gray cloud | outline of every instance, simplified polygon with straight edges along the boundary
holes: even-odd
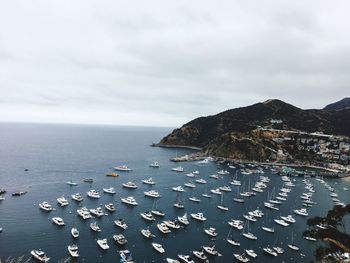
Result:
[[[348,72],[350,65],[350,19],[346,11],[350,6],[346,1],[337,1],[330,6],[328,1],[160,1],[81,1],[44,1],[1,1],[0,9],[0,121],[28,121],[157,125],[177,126],[198,116],[212,114],[230,108],[247,105],[270,98],[279,98],[302,108],[318,108],[346,96],[350,79]]]

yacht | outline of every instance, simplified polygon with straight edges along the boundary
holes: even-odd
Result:
[[[39,206],[42,210],[47,211],[51,211],[55,209],[47,202],[43,202],[39,204]]]
[[[254,216],[248,215],[243,215],[244,218],[250,221],[255,222],[257,221],[256,217],[255,219]]]
[[[281,219],[282,220],[278,219],[274,219],[274,220],[276,223],[285,227],[289,226],[289,223],[288,223]]]
[[[181,209],[184,209],[184,204],[182,204],[182,203],[178,201],[179,202],[175,202],[174,205],[174,207]]]
[[[71,186],[76,186],[79,185],[71,180],[69,181],[68,181],[65,183]]]
[[[177,225],[177,221],[175,220],[166,220],[162,222],[168,227],[174,229],[179,229],[181,227],[178,223]]]
[[[221,195],[222,193],[219,188],[215,188],[217,189],[211,189],[210,192],[214,194]]]
[[[96,199],[100,198],[100,195],[96,190],[92,189],[91,190],[87,192],[87,195],[91,198],[95,198]]]
[[[103,190],[105,193],[112,194],[112,195],[116,194],[116,192],[114,188],[115,187],[112,187],[108,188],[103,188]]]
[[[255,251],[251,249],[249,250],[250,249],[245,249],[246,254],[253,258],[256,258],[258,256]]]
[[[159,162],[156,161],[148,165],[151,167],[154,168],[159,168],[160,166]]]
[[[184,187],[185,186],[189,188],[196,188],[196,185],[195,184],[191,182],[186,182],[188,183],[184,183]]]
[[[201,195],[203,196],[201,197],[209,198],[213,197],[212,196],[206,193],[205,193]]]
[[[121,260],[120,262],[125,263],[132,263],[134,262],[132,258],[131,253],[129,250],[122,250],[120,251],[119,252],[119,253]]]
[[[96,215],[94,216],[100,217],[104,215],[104,213],[101,207],[97,207],[96,209],[91,209],[89,210],[91,214]]]
[[[264,248],[263,249],[263,250],[266,254],[276,257],[278,254],[272,249],[268,247]]]
[[[51,259],[45,254],[46,253],[40,250],[31,250],[31,255],[36,259],[42,262],[47,262]]]
[[[233,220],[233,219],[227,223],[229,224],[229,225],[239,230],[242,230],[244,226],[243,225],[243,221],[239,220]]]
[[[138,204],[135,199],[134,197],[130,196],[131,197],[121,198],[122,203],[125,203],[126,204],[135,206],[138,205]]]
[[[296,222],[295,218],[291,215],[287,215],[289,216],[280,216],[283,220],[289,223],[295,223]]]
[[[216,174],[212,174],[214,175],[209,175],[210,178],[215,179],[219,179],[219,176]]]
[[[226,170],[221,170],[217,172],[217,174],[221,175],[225,175],[230,173]]]
[[[256,209],[256,210],[248,212],[249,215],[257,218],[262,218],[264,214],[261,210]]]
[[[77,258],[79,257],[78,246],[74,244],[73,245],[69,245],[68,248],[69,254],[72,256],[70,257]]]
[[[53,223],[54,223],[59,226],[64,226],[65,224],[62,218],[58,217],[53,217],[52,219]]]
[[[316,241],[316,238],[315,238],[308,236],[304,236],[304,240],[305,239],[309,241]]]
[[[240,243],[239,242],[232,239],[227,238],[226,241],[232,245],[236,246],[240,246]]]
[[[274,233],[274,229],[273,228],[263,227],[262,228],[263,230],[270,233]]]
[[[195,202],[201,202],[201,200],[196,197],[189,197],[189,200]]]
[[[241,181],[237,180],[233,180],[229,183],[232,185],[237,186],[241,186]]]
[[[301,208],[301,209],[298,210],[298,209],[293,210],[294,213],[302,216],[308,216],[309,215],[306,209],[305,208]]]
[[[125,229],[129,228],[128,227],[124,220],[122,219],[118,219],[114,221],[114,224],[119,227],[125,230]]]
[[[140,213],[141,217],[145,219],[146,220],[150,221],[154,221],[156,220],[153,216],[151,212],[143,212],[145,213]]]
[[[93,179],[91,178],[86,178],[82,181],[89,183],[93,183]]]
[[[206,219],[203,214],[204,213],[202,213],[198,212],[200,213],[190,214],[192,218],[193,218],[200,221],[206,221]]]
[[[108,246],[107,239],[105,238],[103,239],[98,239],[97,242],[100,247],[104,250],[110,249],[109,248],[109,244]]]
[[[212,237],[215,237],[219,234],[217,233],[215,228],[210,227],[209,229],[204,229],[204,232],[208,235]]]
[[[192,172],[194,175],[199,175],[201,173],[197,170],[196,170]]]
[[[151,239],[152,238],[156,237],[157,236],[153,235],[149,229],[142,229],[141,232],[141,234],[147,238]]]
[[[92,217],[89,211],[86,207],[82,207],[82,208],[77,210],[77,212],[84,220],[87,219],[92,218]]]
[[[65,206],[69,205],[69,203],[67,199],[63,196],[58,198],[57,197],[57,201],[62,207]]]
[[[284,249],[280,247],[273,247],[274,250],[279,254],[283,254],[284,253]]]
[[[296,246],[292,244],[288,244],[288,246],[291,250],[298,251],[299,251],[299,247]]]
[[[165,251],[165,250],[162,246],[161,244],[157,243],[152,243],[153,248],[160,253],[164,253]]]
[[[181,262],[175,259],[170,258],[166,258],[166,262],[171,263],[179,263]]]
[[[1,194],[0,197],[0,201],[1,201],[5,200],[5,196],[4,198]]]
[[[132,171],[132,169],[131,169],[125,165],[121,165],[114,167],[115,170],[120,171]]]
[[[215,245],[211,246],[203,246],[204,251],[208,253],[209,254],[214,256],[219,255],[218,251],[216,250]]]
[[[177,172],[184,172],[184,171],[183,167],[179,166],[179,167],[172,168],[171,170]]]
[[[157,227],[159,230],[160,231],[164,234],[167,234],[171,232],[171,231],[167,226],[165,223],[159,223],[158,222]]]
[[[123,183],[122,185],[123,187],[131,189],[136,189],[137,187],[137,186],[134,182],[130,181],[126,183]]]
[[[172,190],[178,192],[185,192],[184,188],[182,186],[178,186],[176,187],[172,187]]]
[[[181,261],[185,263],[194,263],[193,259],[189,256],[188,255],[184,255],[180,254],[178,256]]]
[[[158,198],[162,196],[158,193],[158,192],[154,190],[149,190],[151,191],[145,191],[144,194],[146,196],[154,198]]]
[[[279,210],[279,208],[274,206],[274,205],[268,202],[264,202],[264,206],[267,208],[275,210]]]
[[[150,185],[155,185],[155,183],[152,178],[151,176],[150,178],[142,180],[142,183]]]
[[[113,235],[113,239],[120,245],[126,245],[128,242],[124,235],[120,234],[116,235]]]
[[[241,262],[246,263],[250,261],[250,259],[244,255],[244,253],[242,254],[234,254],[234,256],[237,260]]]
[[[243,236],[249,239],[253,240],[257,240],[257,237],[253,234],[249,232],[245,233],[242,233]]]
[[[227,186],[223,186],[219,187],[220,190],[226,192],[231,192],[232,191],[231,187]]]
[[[113,212],[117,211],[116,210],[116,209],[112,203],[108,203],[110,204],[106,204],[105,207],[108,211]]]
[[[233,198],[234,201],[240,203],[244,203],[244,199],[240,198]]]
[[[155,209],[151,210],[151,213],[154,215],[162,217],[165,216],[165,213],[158,209]]]
[[[106,176],[113,177],[117,177],[120,175],[118,173],[114,172],[110,172],[106,173]]]
[[[182,216],[178,216],[178,218],[179,222],[180,222],[185,225],[189,225],[188,216],[187,218],[187,213],[186,213],[181,217]]]
[[[79,236],[79,232],[77,228],[72,228],[71,230],[71,234],[74,238],[78,238]]]
[[[83,199],[81,195],[79,194],[81,193],[76,193],[71,195],[72,199],[78,202],[79,202],[83,201]]]
[[[98,226],[97,222],[92,222],[94,223],[90,223],[90,227],[93,231],[97,232],[101,232],[101,228]]]
[[[206,180],[202,179],[198,179],[194,181],[197,183],[201,184],[205,184],[208,182]]]
[[[195,254],[193,255],[199,259],[203,260],[207,260],[207,256],[205,255],[204,251],[194,251],[191,253]]]

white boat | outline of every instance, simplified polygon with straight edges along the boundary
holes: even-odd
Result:
[[[142,180],[143,183],[146,184],[151,185],[155,185],[155,183],[153,179],[152,178],[151,176],[150,178]]]
[[[103,188],[103,190],[105,193],[112,194],[112,195],[116,194],[116,192],[114,188],[115,187],[112,187],[108,188]]]
[[[304,240],[305,239],[309,241],[316,241],[316,238],[311,237],[307,236],[304,236]]]
[[[89,210],[91,214],[96,215],[94,216],[100,217],[104,215],[104,213],[101,207],[97,207],[96,209],[91,209]]]
[[[193,259],[189,256],[188,255],[184,255],[180,254],[178,256],[181,261],[187,263],[194,263]]]
[[[289,223],[295,223],[296,222],[295,218],[291,215],[287,215],[289,216],[280,216],[283,220]]]
[[[292,244],[288,244],[288,246],[291,250],[298,251],[299,251],[299,247],[296,246]]]
[[[132,263],[134,262],[132,258],[131,252],[128,250],[122,250],[120,251],[119,252],[119,253],[121,260],[120,262],[123,263]]]
[[[220,190],[226,192],[231,192],[232,191],[231,187],[227,186],[223,186],[219,187]]]
[[[224,206],[223,203],[223,194],[221,194],[221,201],[219,205],[217,205],[217,208],[223,211],[228,211],[229,210],[228,207]]]
[[[256,209],[256,210],[248,212],[249,215],[257,218],[262,218],[264,214],[261,210]]]
[[[244,199],[240,198],[233,198],[234,201],[240,203],[244,203]]]
[[[274,206],[274,205],[268,202],[264,202],[264,206],[267,208],[275,210],[279,210],[279,208]]]
[[[165,251],[165,250],[162,246],[161,244],[157,243],[152,243],[153,248],[160,253],[164,253]]]
[[[158,209],[154,209],[150,211],[152,212],[151,213],[154,215],[163,217],[164,215],[165,217],[165,213]]]
[[[207,198],[211,198],[212,196],[206,193],[205,193],[200,196]]]
[[[31,255],[36,259],[42,262],[47,262],[51,259],[45,254],[46,253],[40,250],[31,250]]]
[[[189,225],[188,216],[187,218],[187,213],[186,213],[181,217],[182,216],[178,216],[178,218],[179,222],[180,222],[185,225]]]
[[[274,250],[279,254],[283,254],[284,253],[284,249],[280,247],[273,247]]]
[[[57,197],[57,201],[62,207],[65,206],[69,205],[69,203],[67,199],[63,196],[58,198]]]
[[[193,251],[192,254],[193,252],[194,256],[198,258],[198,259],[205,260],[207,259],[207,257],[204,252],[205,251]]]
[[[253,234],[249,232],[245,233],[242,233],[243,236],[249,239],[253,240],[257,240],[257,237]]]
[[[208,176],[211,178],[214,179],[219,179],[219,176],[217,174],[213,174]]]
[[[79,236],[79,232],[77,228],[72,228],[71,230],[71,234],[74,238],[78,238]]]
[[[39,203],[39,206],[42,210],[47,211],[51,211],[55,209],[47,202],[41,202],[43,203]]]
[[[95,198],[96,199],[100,198],[100,195],[96,190],[92,189],[91,190],[87,192],[87,195],[91,198]]]
[[[116,210],[116,209],[113,204],[114,203],[108,203],[110,204],[106,204],[105,207],[108,211],[113,212],[117,211]]]
[[[186,182],[188,183],[184,183],[184,187],[185,186],[189,188],[196,188],[196,185],[195,184],[191,182]]]
[[[254,216],[248,215],[243,215],[244,218],[250,221],[255,222],[257,221],[256,217],[255,219]]]
[[[201,184],[205,184],[208,182],[206,180],[202,179],[198,179],[194,181],[197,183]]]
[[[206,221],[206,219],[203,214],[204,213],[199,213],[201,212],[197,213],[190,214],[192,218],[193,218],[200,221]]]
[[[209,229],[204,229],[204,232],[208,235],[212,237],[215,237],[219,234],[217,233],[215,228],[210,227]]]
[[[221,170],[216,173],[220,175],[226,175],[230,173],[226,170]]]
[[[240,246],[240,243],[238,241],[231,239],[227,238],[226,241],[232,245],[236,246]]]
[[[246,257],[245,257],[244,253],[242,254],[234,254],[234,256],[238,261],[246,263],[250,261],[250,259]]]
[[[135,206],[138,205],[138,204],[135,199],[134,197],[130,196],[131,197],[121,198],[122,203],[125,203],[126,204]]]
[[[145,213],[140,213],[141,217],[148,221],[154,221],[156,220],[153,216],[151,212],[143,212]]]
[[[114,167],[115,170],[120,171],[132,171],[132,169],[131,169],[125,165],[121,165]]]
[[[181,262],[175,259],[170,258],[166,258],[167,263],[179,263]]]
[[[177,172],[184,172],[184,171],[183,167],[179,166],[179,167],[172,168],[171,170]]]
[[[90,223],[90,227],[93,231],[97,232],[101,232],[101,228],[98,226],[97,222],[92,222],[94,223]]]
[[[181,226],[177,224],[177,221],[175,220],[164,220],[163,222],[166,226],[171,228],[174,229],[179,229]]]
[[[151,191],[145,191],[144,194],[146,196],[154,198],[158,198],[162,196],[158,193],[158,192],[154,190],[149,190]]]
[[[197,170],[196,170],[192,172],[194,175],[199,175],[201,173]]]
[[[71,195],[72,199],[78,202],[79,202],[83,201],[83,199],[81,195],[79,194],[81,193],[76,193]]]
[[[278,254],[272,249],[268,247],[264,248],[263,249],[263,250],[266,254],[276,257]]]
[[[141,232],[141,234],[147,238],[151,239],[152,238],[156,237],[157,236],[153,235],[149,229],[142,229]]]
[[[215,245],[211,246],[203,246],[204,251],[213,256],[219,255],[218,256],[222,254],[219,254],[215,247]]]
[[[196,197],[189,197],[189,200],[194,202],[198,202],[197,203],[202,201]]]
[[[114,221],[114,224],[119,227],[125,230],[125,229],[129,228],[128,227],[124,220],[122,219],[118,219]]]
[[[237,186],[241,186],[241,181],[237,180],[233,180],[229,183],[232,185]]]
[[[184,204],[179,201],[178,201],[176,202],[175,202],[173,206],[180,209],[184,209]]]
[[[54,223],[59,226],[64,226],[65,224],[62,218],[58,217],[53,217],[52,219],[53,223]]]
[[[69,245],[68,248],[69,254],[72,256],[70,257],[76,258],[80,257],[79,256],[78,246],[74,244],[73,245]]]
[[[97,242],[100,247],[104,250],[110,249],[109,248],[109,244],[108,246],[107,239],[105,238],[103,239],[98,239]]]
[[[137,187],[137,186],[134,182],[130,181],[126,183],[123,183],[122,185],[123,187],[131,189],[136,189]]]
[[[71,180],[69,181],[68,181],[65,183],[71,186],[76,186],[79,185]]]
[[[176,187],[172,187],[172,190],[178,192],[185,192],[184,188],[182,186],[178,186]]]
[[[221,195],[222,193],[219,188],[215,188],[217,189],[211,189],[210,192],[214,194]]]
[[[128,242],[124,235],[120,234],[116,235],[113,235],[113,237],[114,241],[116,241],[119,245],[123,245],[122,246],[127,244]]]
[[[258,256],[256,252],[254,250],[250,249],[245,249],[246,254],[251,257],[254,258],[256,258]]]
[[[89,210],[85,207],[81,207],[83,208],[77,210],[77,212],[84,220],[87,219],[91,218],[92,217]]]
[[[298,209],[293,210],[294,213],[302,216],[306,216],[305,217],[309,215],[306,209],[305,208],[301,208],[301,209],[298,210]]]
[[[171,231],[167,226],[165,223],[159,223],[158,225],[157,223],[157,227],[159,230],[160,231],[164,234],[167,234],[171,232]]]
[[[263,227],[262,228],[263,230],[270,233],[274,233],[274,229],[273,228]]]
[[[285,227],[289,226],[289,223],[288,223],[281,219],[274,219],[274,220],[276,223]]]
[[[160,166],[159,162],[156,161],[148,165],[151,167],[154,168],[159,168]]]

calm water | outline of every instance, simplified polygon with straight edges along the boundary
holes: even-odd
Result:
[[[30,250],[42,248],[51,258],[52,263],[68,256],[67,245],[74,243],[70,233],[71,227],[77,226],[80,231],[80,238],[75,242],[79,247],[81,257],[77,262],[119,262],[117,251],[121,249],[113,242],[112,234],[123,233],[129,242],[126,246],[133,254],[134,259],[138,262],[163,262],[166,257],[176,258],[179,253],[188,254],[204,245],[215,244],[222,257],[210,258],[210,262],[230,262],[234,260],[233,253],[238,253],[246,249],[254,249],[258,254],[257,262],[305,262],[313,259],[313,251],[319,243],[304,240],[301,235],[306,226],[306,219],[296,215],[297,222],[290,227],[284,228],[272,222],[275,217],[291,214],[293,209],[301,207],[302,202],[299,196],[305,190],[301,178],[295,178],[296,185],[279,211],[266,210],[262,205],[269,193],[282,187],[282,182],[279,176],[265,173],[272,178],[269,187],[265,192],[250,198],[243,204],[233,202],[232,198],[237,195],[236,188],[232,185],[233,191],[224,195],[224,204],[229,207],[229,212],[222,212],[216,208],[220,201],[219,195],[209,199],[204,199],[201,194],[217,186],[228,185],[232,175],[223,176],[218,180],[210,179],[209,175],[214,173],[219,169],[229,169],[225,164],[221,167],[213,163],[202,165],[194,163],[182,163],[186,173],[179,174],[169,171],[175,165],[168,158],[191,151],[149,147],[150,142],[156,142],[171,130],[163,128],[149,128],[89,126],[43,125],[35,124],[0,124],[0,187],[8,190],[5,200],[0,203],[0,226],[4,229],[0,236],[0,258],[5,259],[9,256],[29,255]],[[165,219],[172,219],[185,213],[204,212],[207,222],[201,223],[191,220],[188,227],[174,231],[166,237],[156,229],[156,223],[151,224],[142,219],[139,214],[152,209],[153,199],[144,197],[143,192],[153,187],[141,184],[141,180],[152,176],[157,183],[153,188],[162,194],[157,207],[166,213]],[[259,207],[265,212],[264,218],[255,223],[250,223],[250,230],[259,237],[257,241],[246,240],[237,229],[233,230],[234,239],[241,241],[241,248],[234,248],[225,241],[229,230],[227,222],[231,218],[243,220],[242,214]],[[100,205],[113,202],[118,210],[114,213],[96,220],[102,229],[101,233],[94,233],[88,228],[91,220],[84,221],[75,214],[80,205],[70,199],[70,194],[80,192],[85,199],[80,206],[95,208]],[[183,197],[186,201],[185,210],[178,210],[172,206],[177,196],[170,188],[191,180],[184,174],[194,170],[199,170],[202,178],[208,181],[208,185],[198,185],[194,191],[187,190]],[[314,183],[316,191],[313,199],[318,204],[309,209],[310,216],[323,216],[333,205],[328,191],[314,179],[309,179]],[[157,236],[154,241],[162,244],[166,251],[163,256],[153,250],[150,240],[146,240],[140,233],[140,229],[149,225]],[[106,177],[104,173],[112,171],[112,166],[126,164],[134,170],[117,178]],[[262,247],[276,245],[285,248],[285,253],[274,259],[262,253]],[[337,189],[340,199],[345,202],[350,202],[350,196],[342,188],[348,185],[341,181],[334,180],[329,183]],[[124,197],[133,195],[140,204],[136,207],[128,207],[120,203],[120,197]],[[258,175],[242,175],[238,172],[238,178],[247,185],[252,185],[259,179]],[[43,201],[49,201],[57,210],[50,213],[43,212],[36,205]],[[104,253],[96,244],[97,238],[108,238],[110,249]],[[289,251],[286,246],[290,241],[293,232],[296,244],[302,249],[299,253]],[[95,201],[85,196],[90,187],[101,192],[101,198]],[[112,223],[117,218],[124,218],[129,226],[124,232]],[[214,240],[210,239],[203,230],[210,227],[215,227],[220,235]],[[70,205],[64,208],[58,207],[56,199],[63,195],[69,197]],[[52,224],[50,219],[55,216],[63,217],[66,225],[60,228]],[[135,190],[122,189],[121,184],[132,180],[140,186]],[[102,193],[102,187],[115,187],[118,193],[113,196]],[[275,234],[269,234],[261,230],[261,224],[275,227]],[[29,192],[22,197],[12,197],[9,193],[20,190]],[[196,195],[202,199],[202,203],[194,203],[187,200],[190,195]],[[147,166],[154,161],[159,161],[162,168],[156,169]],[[70,187],[66,183],[69,179],[79,183],[77,187]],[[83,178],[94,178],[94,184],[82,183]],[[306,257],[301,257],[301,251]],[[26,167],[29,171],[23,172]]]

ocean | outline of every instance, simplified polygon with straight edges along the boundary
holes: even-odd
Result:
[[[308,241],[301,236],[306,227],[307,218],[315,216],[324,216],[333,205],[329,192],[324,186],[314,178],[309,178],[316,190],[313,199],[316,203],[312,208],[308,208],[309,217],[295,216],[297,222],[288,227],[277,225],[272,220],[282,215],[293,214],[293,209],[302,208],[302,200],[298,197],[305,191],[305,185],[300,177],[291,177],[295,185],[284,203],[280,206],[278,211],[266,209],[263,205],[264,201],[283,186],[282,178],[266,169],[264,175],[271,179],[265,191],[247,199],[244,204],[232,201],[239,191],[254,185],[261,174],[245,175],[235,169],[228,168],[227,164],[187,162],[179,164],[170,161],[171,157],[193,152],[193,150],[150,147],[151,142],[157,142],[173,129],[169,128],[77,125],[0,123],[0,187],[7,190],[4,201],[0,201],[0,227],[4,228],[0,236],[0,259],[4,260],[11,256],[29,258],[31,249],[42,249],[51,258],[50,263],[69,257],[67,246],[74,243],[79,246],[80,258],[75,262],[119,262],[118,250],[129,249],[136,262],[164,262],[167,257],[176,258],[177,254],[192,255],[192,250],[200,250],[201,246],[214,245],[223,256],[217,257],[209,257],[209,262],[235,262],[233,253],[243,253],[243,249],[254,249],[258,256],[253,262],[308,262],[314,259],[313,252],[321,243]],[[156,225],[162,218],[150,223],[141,218],[140,213],[151,210],[154,205],[154,200],[144,196],[143,192],[151,189],[158,191],[162,196],[157,203],[157,207],[166,213],[164,219],[173,219],[184,214],[203,212],[207,220],[201,223],[189,218],[190,225],[165,235],[159,232]],[[240,247],[234,247],[225,241],[231,228],[227,223],[229,219],[244,219],[243,214],[258,208],[265,213],[263,218],[249,224],[249,230],[259,238],[255,241],[246,239],[238,230],[232,229],[233,238],[240,241]],[[185,203],[185,209],[180,210],[172,206],[178,195],[170,188],[195,180],[185,175],[195,170],[201,172],[198,177],[206,180],[208,184],[197,184],[193,190],[187,188],[181,196]],[[220,201],[220,196],[215,195],[209,200],[200,195],[219,186],[228,185],[236,173],[238,179],[242,181],[242,187],[232,186],[232,192],[224,193],[223,202],[229,209],[226,213],[216,208]],[[95,208],[111,202],[116,206],[117,211],[102,217],[83,221],[75,212],[80,207]],[[341,180],[331,179],[327,182],[336,189],[340,200],[346,203],[350,203],[350,196],[343,187],[350,188],[349,184]],[[276,257],[267,256],[262,249],[267,246],[281,246],[286,252]],[[112,172],[114,166],[123,164],[131,168],[132,172],[117,172],[121,175],[115,178],[106,176],[106,172]],[[124,234],[128,242],[124,248],[117,245],[111,237],[115,234]],[[134,196],[138,202],[139,206],[131,207],[121,203],[120,197]],[[39,210],[38,203],[47,201],[57,209],[49,213]],[[152,240],[145,239],[139,231],[148,226],[157,237]],[[100,238],[107,238],[110,249],[102,251],[95,241]],[[123,218],[129,226],[126,230],[122,230],[114,225],[113,220]],[[96,200],[87,197],[86,192],[93,188],[101,193],[101,198]],[[65,227],[58,227],[51,222],[51,218],[57,216],[62,217],[65,222]],[[204,233],[204,229],[214,227],[219,234],[214,240]],[[222,176],[217,180],[208,177],[222,169],[228,170],[230,174]],[[61,208],[55,199],[63,195],[69,200],[69,205]],[[153,249],[151,242],[161,243],[166,251],[161,255]],[[139,187],[134,190],[123,188],[121,184],[133,180]],[[81,205],[71,199],[71,194],[80,192],[84,199]],[[96,220],[102,230],[100,233],[93,232],[88,225]],[[80,237],[74,241],[69,231],[75,226],[80,230]],[[301,248],[299,252],[292,251],[286,246],[291,242],[292,234],[294,243]],[[115,187],[117,193],[113,196],[103,193],[102,188]],[[142,184],[141,180],[151,177],[157,183],[153,186]],[[261,229],[261,225],[274,227],[276,233],[270,234]],[[170,170],[180,164],[186,172],[177,173]],[[28,191],[24,196],[12,197],[11,192]],[[187,200],[191,196],[196,196],[201,199],[200,204]],[[157,160],[162,167],[152,169],[149,164]],[[83,178],[94,178],[93,184],[83,182]],[[70,180],[77,182],[78,186],[70,186],[65,183]]]

